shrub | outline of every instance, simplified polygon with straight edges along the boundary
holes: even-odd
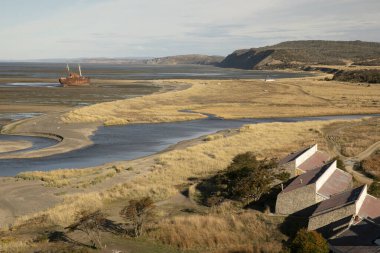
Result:
[[[99,210],[94,212],[82,211],[77,214],[77,217],[75,222],[66,228],[70,232],[76,231],[80,231],[84,232],[87,236],[91,243],[91,247],[100,249],[103,248],[101,237],[101,230],[106,220],[105,215]]]
[[[346,171],[345,165],[342,159],[340,158],[342,157],[337,156],[335,157],[330,161],[332,161],[336,160],[337,162],[337,168],[341,169],[342,170]]]
[[[264,193],[268,192],[274,179],[272,169],[277,167],[275,160],[257,160],[255,155],[251,152],[245,152],[247,153],[240,154],[234,157],[232,163],[227,168],[225,172],[220,174],[216,178],[216,185],[223,195],[228,198],[241,201],[245,204],[249,203],[249,202],[258,200]]]
[[[145,197],[137,200],[131,200],[129,201],[129,205],[126,206],[120,211],[120,215],[126,220],[128,224],[132,225],[133,229],[133,234],[131,234],[135,237],[139,237],[142,234],[143,230],[144,223],[146,222],[146,219],[150,213],[149,211],[154,207],[152,199],[149,197]]]
[[[371,69],[368,69],[364,70],[344,71],[339,71],[334,75],[333,80],[343,81],[354,82],[376,83],[380,83],[380,72],[379,70]]]
[[[380,182],[376,181],[375,181],[369,186],[368,191],[368,193],[378,198],[380,197]]]
[[[328,245],[326,240],[323,238],[321,234],[315,231],[308,231],[305,229],[300,229],[297,233],[291,244],[291,249],[293,253],[328,253],[329,251]]]

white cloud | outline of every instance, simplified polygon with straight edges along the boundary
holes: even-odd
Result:
[[[46,15],[34,16],[10,26],[8,21],[5,27],[0,24],[0,58],[16,59],[37,58],[109,56],[113,57],[134,56],[160,56],[170,54],[199,53],[218,54],[226,54],[237,48],[260,46],[285,40],[302,39],[323,39],[350,40],[355,39],[380,41],[380,34],[372,32],[380,29],[380,2],[376,0],[364,0],[360,1],[346,0],[333,1],[321,0],[291,0],[287,1],[273,0],[181,0],[110,0],[99,1],[83,0],[70,3],[64,8],[52,8]]]

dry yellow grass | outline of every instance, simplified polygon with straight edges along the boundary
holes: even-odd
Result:
[[[247,125],[241,128],[238,134],[224,137],[213,138],[200,144],[183,149],[170,151],[159,156],[154,167],[150,173],[144,174],[125,184],[117,185],[102,195],[107,199],[112,200],[126,198],[146,196],[150,196],[156,200],[160,200],[165,199],[177,193],[179,186],[189,183],[188,178],[193,177],[206,177],[224,169],[230,163],[232,158],[237,154],[249,151],[255,152],[259,158],[272,157],[281,157],[293,151],[317,142],[322,150],[326,148],[323,136],[320,131],[320,128],[328,124],[328,122],[303,122],[301,123],[276,123],[253,125]]]
[[[380,177],[380,150],[377,150],[376,152],[366,159],[362,161],[361,165],[363,170],[367,173],[371,173],[373,175],[377,177]]]
[[[188,183],[188,177],[206,177],[224,169],[235,155],[248,151],[254,151],[259,158],[270,157],[281,157],[302,147],[315,143],[319,144],[320,149],[328,151],[327,144],[322,129],[331,124],[350,124],[350,122],[359,123],[359,119],[354,121],[321,121],[290,123],[273,123],[243,126],[237,133],[230,135],[216,134],[206,137],[204,141],[196,145],[178,150],[174,150],[158,155],[155,164],[147,165],[151,167],[150,171],[136,175],[131,181],[113,186],[109,189],[101,192],[93,192],[84,194],[66,195],[64,202],[50,209],[31,216],[20,217],[15,224],[24,224],[31,218],[47,214],[51,223],[64,226],[69,224],[74,218],[76,211],[91,208],[97,208],[110,201],[121,200],[150,196],[156,201],[165,199],[178,193],[180,186]],[[69,173],[75,175],[88,172],[55,171],[51,173],[58,175]]]
[[[32,171],[19,173],[15,178],[20,178],[26,180],[39,180],[45,182],[45,186],[52,187],[59,187],[70,186],[79,188],[80,187],[85,187],[99,183],[103,180],[107,178],[111,178],[125,169],[125,167],[120,165],[114,165],[106,168],[100,167],[95,168],[77,169],[65,169],[49,171]]]
[[[374,113],[380,112],[380,86],[374,85],[367,87],[331,81],[323,81],[319,76],[309,78],[287,79],[279,79],[274,82],[266,82],[259,80],[209,80],[205,81],[195,80],[188,80],[182,81],[192,85],[189,89],[157,94],[131,99],[98,104],[73,110],[62,117],[64,122],[102,122],[107,125],[135,123],[145,123],[189,120],[204,117],[200,114],[183,112],[182,110],[192,110],[197,112],[214,114],[226,118],[263,117],[278,117],[328,115],[341,114]],[[176,81],[164,81],[169,82],[176,83]]]
[[[327,122],[301,122],[299,123],[276,123],[252,125],[247,125],[241,128],[237,134],[205,141],[200,144],[179,150],[175,150],[159,155],[150,172],[138,175],[128,183],[120,184],[100,193],[94,192],[86,194],[66,195],[65,201],[48,210],[40,213],[19,218],[15,223],[19,225],[27,222],[30,218],[47,214],[51,223],[65,226],[73,222],[75,211],[102,206],[104,202],[120,199],[127,199],[150,196],[156,201],[165,199],[178,192],[178,186],[187,183],[189,177],[205,177],[224,169],[235,155],[248,151],[253,151],[260,157],[280,157],[307,145],[318,142],[321,148],[325,148],[323,136],[318,130],[329,123]]]
[[[5,238],[0,238],[0,252],[9,253],[20,253],[27,252],[28,248],[29,250],[32,244],[30,241],[26,241],[14,238],[8,237],[3,237]]]
[[[333,148],[343,155],[349,157],[357,155],[365,150],[370,146],[375,143],[380,141],[380,118],[369,118],[371,119],[366,119],[349,122],[339,122],[326,126],[323,130],[330,145]]]
[[[196,249],[202,252],[214,252],[223,250],[223,252],[236,252],[237,249],[255,253],[264,252],[280,252],[282,248],[281,240],[286,240],[285,236],[279,232],[278,226],[283,220],[282,218],[268,217],[262,214],[250,211],[239,213],[217,214],[178,216],[160,221],[157,225],[153,226],[149,236],[166,244],[174,246],[183,249]]]
[[[39,212],[34,214],[23,216],[16,219],[12,226],[14,228],[22,227],[25,226],[35,219],[43,217],[44,223],[40,225],[59,225],[63,227],[67,226],[73,222],[77,213],[83,210],[90,210],[95,211],[103,206],[103,200],[102,196],[98,193],[87,193],[85,194],[74,194],[66,196],[65,197],[63,202],[55,206],[44,211]]]

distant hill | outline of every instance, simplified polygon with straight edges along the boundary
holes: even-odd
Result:
[[[345,65],[349,64],[364,65],[372,65],[380,63],[380,43],[374,42],[350,41],[332,41],[310,40],[308,41],[292,41],[284,42],[271,46],[256,48],[238,50],[227,56],[218,66],[222,67],[246,69],[272,69],[295,68],[302,68],[311,65]]]
[[[146,61],[151,58],[138,57],[134,58],[133,57],[115,58],[99,57],[95,57],[97,58],[67,58],[45,59],[41,59],[23,60],[26,62],[34,62],[55,63],[85,63],[104,64],[145,64]]]
[[[86,58],[76,59],[72,62],[87,63],[107,64],[144,64],[147,59],[150,59],[148,58],[130,58],[126,57],[124,58]]]
[[[188,55],[183,55],[171,56],[156,58],[149,58],[145,57],[137,58],[126,57],[120,58],[108,58],[104,57],[92,58],[83,58],[61,59],[52,59],[30,60],[36,62],[59,62],[82,63],[87,63],[110,64],[161,64],[165,65],[188,64],[213,65],[220,63],[224,58],[224,56],[213,56],[194,54],[190,54]]]
[[[164,64],[168,65],[183,64],[191,64],[210,65],[214,65],[219,63],[225,58],[222,56],[213,56],[194,54],[190,54],[188,55],[181,55],[158,58],[151,59],[146,61],[147,64]]]

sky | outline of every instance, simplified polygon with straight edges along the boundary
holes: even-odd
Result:
[[[0,0],[0,60],[43,59],[93,57],[156,57],[195,53],[213,55],[227,55],[236,49],[257,47],[274,44],[282,41],[319,39],[328,40],[347,40],[380,41],[380,0]]]

